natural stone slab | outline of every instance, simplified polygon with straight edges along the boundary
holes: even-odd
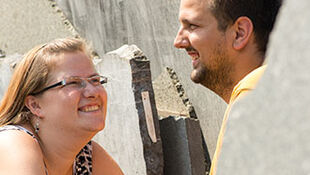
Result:
[[[177,116],[181,116],[188,117],[197,118],[194,108],[190,102],[175,72],[173,69],[167,67],[153,82],[156,103],[158,112],[160,117]]]
[[[161,136],[163,144],[164,158],[164,165],[165,163],[164,172],[165,175],[205,175],[204,154],[202,144],[202,139],[199,121],[196,119],[181,117],[174,117],[170,116],[170,117],[162,119],[160,121]]]
[[[162,145],[160,137],[158,116],[157,113],[151,79],[150,64],[140,49],[133,45],[129,46],[125,45],[117,50],[104,55],[100,60],[95,60],[99,72],[109,78],[106,87],[108,94],[108,110],[106,126],[105,130],[96,136],[96,140],[108,150],[117,161],[125,174],[132,175],[163,175],[163,160]]]

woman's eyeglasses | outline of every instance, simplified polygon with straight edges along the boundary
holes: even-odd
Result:
[[[44,88],[38,92],[30,94],[32,95],[36,95],[41,93],[50,89],[58,86],[62,87],[69,86],[75,87],[79,89],[85,88],[87,84],[87,82],[94,86],[98,86],[107,83],[107,77],[105,77],[100,75],[96,75],[88,78],[74,77],[70,77],[66,78],[63,80],[59,82]]]

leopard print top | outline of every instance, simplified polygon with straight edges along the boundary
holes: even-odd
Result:
[[[90,140],[82,149],[78,154],[75,159],[73,166],[73,175],[91,175],[92,173],[92,143]],[[0,127],[0,133],[1,131],[12,130],[17,130],[22,131],[30,135],[37,141],[38,141],[34,134],[25,128],[22,127],[18,125],[5,125],[7,126]],[[46,167],[45,168],[46,175],[48,175]]]
[[[74,168],[72,168],[76,171],[72,173],[75,175],[91,175],[92,173],[92,144],[91,140],[88,144],[85,145],[76,157],[75,160]]]

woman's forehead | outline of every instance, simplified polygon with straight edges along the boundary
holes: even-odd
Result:
[[[61,55],[59,55],[59,57],[56,62],[54,68],[50,71],[51,78],[57,78],[57,79],[66,77],[75,76],[84,77],[88,77],[97,73],[97,72],[94,65],[92,61],[85,53],[81,52],[75,53],[77,52],[73,53],[65,53]]]

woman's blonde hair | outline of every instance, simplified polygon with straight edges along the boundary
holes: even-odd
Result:
[[[57,39],[45,44],[35,47],[28,52],[19,63],[15,69],[10,82],[7,90],[1,102],[0,109],[0,126],[11,124],[22,124],[26,122],[30,118],[31,114],[29,110],[25,105],[25,100],[28,95],[32,95],[41,90],[47,85],[49,74],[52,70],[56,62],[56,57],[63,53],[74,52],[80,51],[84,53],[91,58],[91,50],[83,39],[69,38],[62,39]]]

